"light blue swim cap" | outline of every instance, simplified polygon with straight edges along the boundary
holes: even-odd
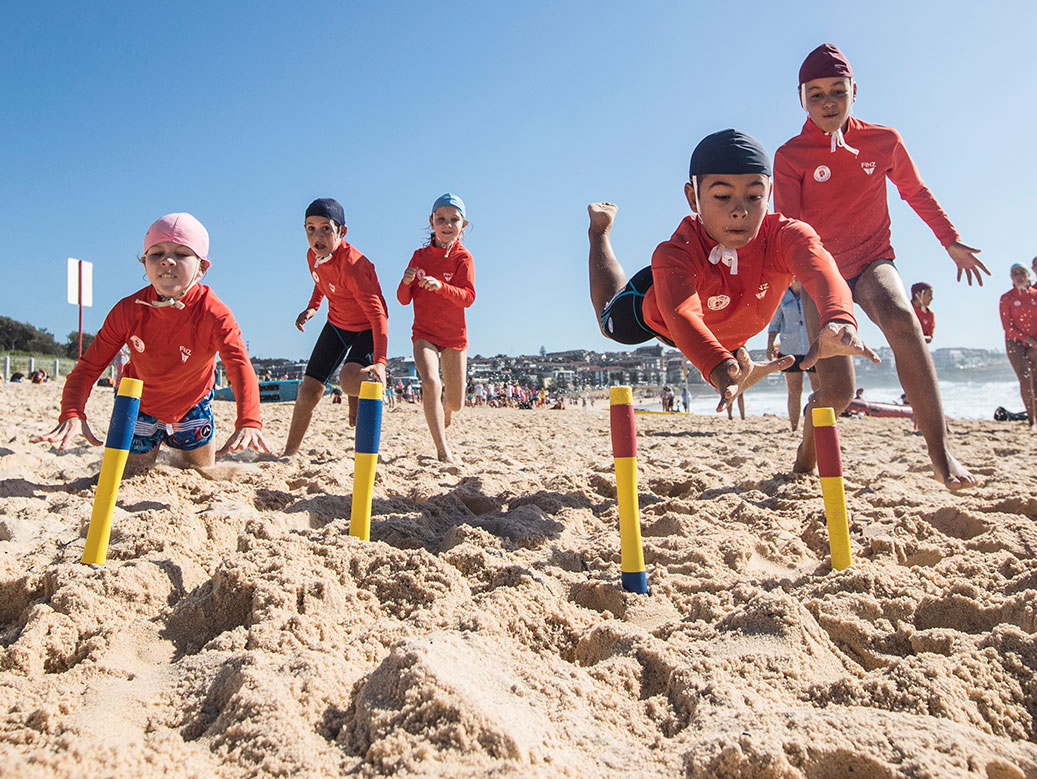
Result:
[[[437,198],[432,207],[432,214],[441,207],[446,206],[451,206],[457,209],[463,218],[465,218],[465,206],[463,201],[460,197],[448,192]]]

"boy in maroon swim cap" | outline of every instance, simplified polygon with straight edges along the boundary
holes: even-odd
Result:
[[[962,243],[952,223],[924,184],[897,130],[860,121],[849,115],[858,89],[849,61],[834,44],[822,44],[806,57],[799,72],[799,97],[808,117],[800,133],[776,152],[774,168],[775,211],[813,225],[853,292],[853,299],[881,329],[895,355],[899,377],[925,439],[936,479],[952,490],[974,485],[977,479],[955,459],[950,450],[935,369],[899,273],[894,266],[885,183],[887,176],[897,187],[900,194],[931,229],[957,265],[959,277],[982,284],[981,273],[990,273],[975,255],[980,251]],[[821,389],[811,397],[809,406],[832,406],[838,415],[853,397],[855,381],[852,359],[841,356],[819,361],[816,368]],[[805,415],[804,438],[797,456],[796,471],[810,471],[817,464],[810,413]],[[813,339],[818,331],[817,308],[808,293],[803,300],[808,332]]]

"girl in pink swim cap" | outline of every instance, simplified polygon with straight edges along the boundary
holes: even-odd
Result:
[[[58,424],[54,429],[31,440],[55,443],[63,450],[80,435],[94,446],[103,445],[88,426],[85,407],[93,385],[124,346],[131,356],[123,375],[142,380],[144,385],[127,467],[138,471],[153,464],[163,442],[176,452],[179,465],[198,468],[213,466],[216,456],[247,448],[270,452],[261,432],[258,382],[231,310],[201,280],[210,265],[208,232],[196,218],[186,213],[171,213],[154,222],[147,231],[141,261],[151,284],[115,304],[89,348],[66,379]],[[217,352],[224,363],[238,403],[235,431],[217,452],[211,406]]]

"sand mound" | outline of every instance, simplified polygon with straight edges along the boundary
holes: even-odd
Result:
[[[209,476],[174,468],[167,462],[122,484],[107,568],[95,571],[79,564],[102,452],[86,445],[61,453],[27,442],[56,415],[59,385],[0,387],[0,774],[16,776],[143,775],[253,776],[284,775],[873,777],[930,776],[1037,777],[1037,449],[1020,425],[955,421],[952,436],[960,458],[982,476],[979,489],[953,496],[931,480],[922,441],[900,420],[840,420],[855,564],[843,573],[830,570],[823,506],[816,478],[787,474],[796,442],[783,419],[638,418],[642,524],[651,595],[634,596],[621,590],[615,489],[605,410],[565,412],[465,409],[450,430],[463,465],[438,464],[418,407],[385,412],[370,544],[348,537],[353,448],[341,406],[321,405],[301,456],[289,462],[248,453],[232,456]],[[263,406],[270,440],[284,441],[291,405]],[[112,397],[98,389],[89,409],[94,420],[107,420]],[[221,435],[230,429],[233,405],[216,404]]]

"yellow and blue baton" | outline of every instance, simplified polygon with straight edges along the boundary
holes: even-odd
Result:
[[[839,441],[834,411],[830,406],[812,409],[818,471],[821,483],[828,529],[832,569],[842,571],[852,564],[849,536],[848,517]]]
[[[636,431],[631,387],[627,386],[610,387],[610,418],[611,436],[617,485],[617,499],[620,521],[622,586],[625,591],[643,594],[648,592],[640,528],[637,479]]]
[[[364,540],[370,540],[370,532],[373,490],[380,440],[380,432],[382,416],[383,385],[379,382],[363,381],[361,387],[358,404],[355,443],[354,468],[354,480],[349,534]]]
[[[121,481],[127,460],[137,419],[143,383],[140,379],[125,377],[121,379],[115,401],[107,437],[84,550],[81,562],[96,567],[105,566],[114,510]]]

